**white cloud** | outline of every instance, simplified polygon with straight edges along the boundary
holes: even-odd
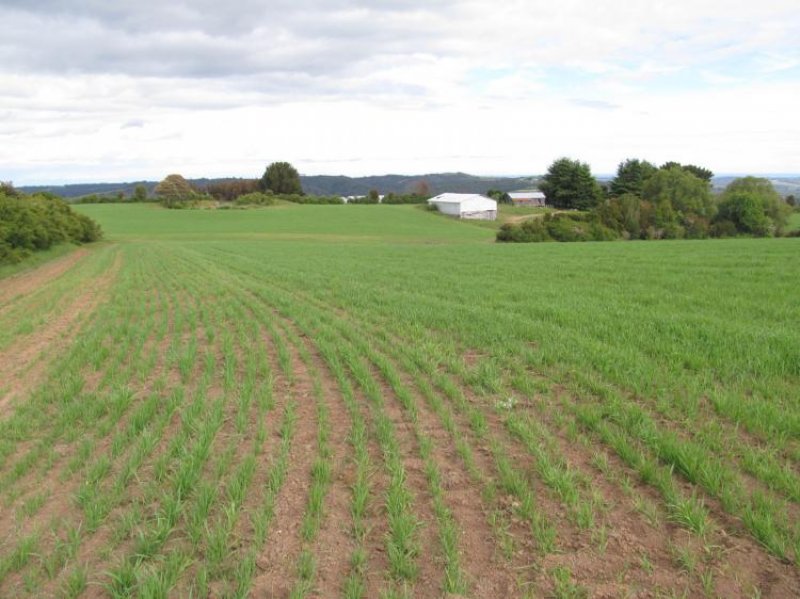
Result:
[[[325,0],[233,1],[117,2],[4,0],[0,6],[5,35],[0,40],[0,141],[0,180],[13,179],[20,184],[62,178],[66,180],[158,178],[175,170],[188,176],[255,175],[272,159],[294,160],[302,173],[365,174],[459,170],[490,174],[542,172],[554,158],[565,154],[590,162],[597,172],[608,172],[626,157],[696,162],[718,171],[793,171],[798,166],[796,100],[800,95],[800,65],[796,49],[800,17],[795,0],[707,0],[646,3],[523,0],[454,2]]]

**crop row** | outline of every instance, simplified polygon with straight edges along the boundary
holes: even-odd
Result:
[[[224,244],[130,244],[116,248],[121,264],[106,297],[73,334],[63,356],[41,363],[43,382],[0,421],[0,543],[0,592],[76,596],[95,587],[114,597],[183,595],[240,597],[261,592],[299,597],[336,594],[347,597],[578,595],[614,582],[665,593],[709,594],[733,584],[742,593],[757,592],[759,580],[737,570],[739,549],[755,554],[756,567],[778,571],[785,589],[795,588],[800,543],[796,441],[791,422],[755,408],[734,408],[738,386],[727,384],[704,405],[691,393],[699,379],[690,377],[685,398],[672,389],[651,395],[649,386],[624,384],[626,373],[597,356],[623,354],[596,330],[590,341],[573,339],[577,330],[558,326],[559,314],[541,324],[525,305],[510,300],[498,314],[454,300],[455,281],[440,271],[441,288],[397,290],[388,278],[341,282],[320,266],[300,271],[254,244],[232,249]],[[541,339],[506,335],[509,330],[560,334],[560,342],[592,351],[592,367],[580,372],[537,347]],[[42,289],[42,299],[65,297],[112,266],[112,252]],[[664,381],[674,366],[635,374]],[[31,329],[8,336],[8,347],[43,325],[34,319]],[[11,316],[21,310],[14,302],[3,309]]]

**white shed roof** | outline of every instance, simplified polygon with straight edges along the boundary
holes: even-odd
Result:
[[[458,204],[463,207],[467,207],[471,210],[497,210],[497,205],[496,201],[479,194],[443,193],[428,200],[428,203],[435,204],[441,203],[446,204]]]

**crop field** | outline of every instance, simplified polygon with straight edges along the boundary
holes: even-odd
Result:
[[[109,240],[60,255],[30,270],[0,279],[0,597],[64,597],[798,597],[800,591],[800,239],[494,245],[492,229],[449,220],[411,206],[292,206],[240,211],[168,211],[149,206],[80,206],[101,223]]]

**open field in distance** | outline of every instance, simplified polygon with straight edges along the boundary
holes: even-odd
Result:
[[[800,597],[800,362],[799,239],[505,245],[492,243],[495,231],[406,206],[283,206],[261,210],[169,211],[147,205],[77,207],[100,223],[109,238],[0,281],[0,596],[391,597]]]

